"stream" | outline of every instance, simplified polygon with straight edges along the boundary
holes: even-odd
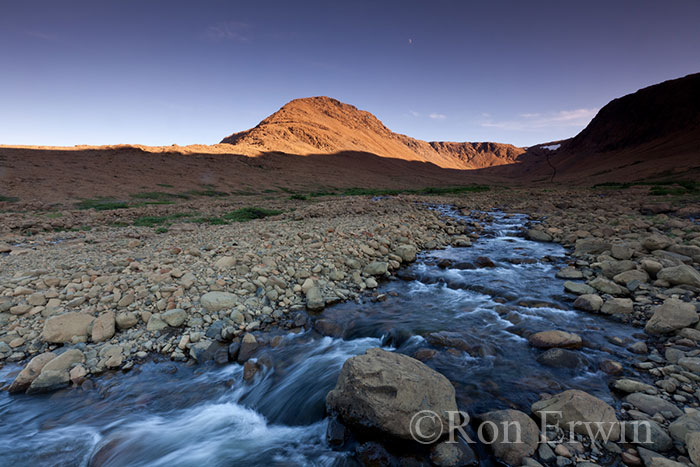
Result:
[[[423,354],[425,363],[447,377],[455,385],[459,409],[473,414],[497,409],[516,408],[528,413],[530,404],[539,399],[539,394],[574,388],[584,390],[612,404],[617,404],[607,387],[609,376],[598,369],[604,359],[618,360],[628,369],[636,356],[609,341],[614,336],[628,342],[636,328],[599,316],[574,311],[555,272],[565,265],[565,250],[559,245],[529,241],[520,236],[520,228],[528,222],[527,216],[492,212],[493,220],[472,247],[430,251],[420,254],[418,260],[378,287],[382,300],[340,303],[316,316],[332,323],[338,337],[323,336],[314,330],[286,335],[279,345],[256,355],[268,362],[249,385],[242,381],[242,364],[190,366],[172,362],[144,363],[126,373],[108,374],[94,379],[94,390],[69,389],[38,396],[0,394],[0,465],[189,466],[292,465],[356,465],[351,450],[333,449],[326,442],[325,396],[334,386],[343,361],[375,346],[414,356]],[[536,358],[544,352],[528,345],[527,335],[552,328],[578,333],[586,346],[575,353],[574,363],[560,368],[542,365]],[[8,365],[0,369],[0,386],[9,384],[20,367]],[[490,258],[494,267],[482,267],[478,257]],[[453,210],[448,212],[455,217],[463,217]]]

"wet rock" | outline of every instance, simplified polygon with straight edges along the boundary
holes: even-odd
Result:
[[[572,351],[560,348],[553,348],[546,351],[537,357],[537,360],[539,364],[556,368],[568,368],[575,369],[580,365],[581,360],[578,354]]]
[[[552,242],[552,236],[543,231],[535,229],[529,229],[527,232],[527,237],[531,240],[541,242]]]
[[[34,380],[38,377],[45,365],[57,356],[52,352],[45,352],[31,359],[24,369],[18,375],[8,389],[9,393],[17,393],[26,391]]]
[[[610,440],[615,441],[620,438],[620,426],[615,414],[615,410],[605,402],[585,392],[578,390],[567,390],[548,399],[539,401],[532,405],[532,413],[550,425],[557,425],[568,431],[570,424],[576,423],[573,430],[577,433],[597,438],[602,435],[598,428],[610,434]]]
[[[631,352],[636,354],[643,355],[648,353],[648,349],[647,344],[641,341],[637,341],[629,346],[627,349]]]
[[[688,285],[700,288],[700,273],[691,266],[683,264],[675,267],[664,268],[657,274],[657,278],[666,281],[672,285]]]
[[[599,276],[589,282],[589,285],[600,292],[605,293],[612,295],[622,295],[623,291],[622,287],[610,280]]]
[[[558,271],[555,275],[557,278],[564,279],[583,279],[583,273],[575,268],[570,266]]]
[[[470,446],[461,440],[457,440],[457,442],[441,442],[432,447],[430,454],[430,460],[432,464],[439,467],[478,466],[478,458]]]
[[[579,296],[574,302],[573,306],[577,309],[585,311],[594,312],[599,311],[603,305],[603,299],[599,295],[595,294],[585,294]]]
[[[653,416],[655,413],[668,413],[674,418],[682,415],[683,413],[676,405],[657,396],[640,393],[635,393],[628,395],[624,400],[636,407],[643,412]]]
[[[603,360],[600,365],[600,369],[604,372],[611,375],[615,375],[621,373],[623,369],[622,365],[618,362],[610,360]]]
[[[199,299],[202,306],[206,311],[213,312],[220,311],[220,310],[234,307],[238,302],[236,295],[227,292],[213,291],[205,294]]]
[[[663,304],[657,307],[654,313],[645,326],[645,331],[650,334],[666,334],[687,327],[698,322],[698,315],[694,306],[690,303],[686,303],[674,298],[669,298]]]
[[[53,370],[49,371],[43,370],[40,374],[31,384],[27,391],[27,394],[35,394],[45,392],[49,392],[68,386],[70,379],[69,372],[66,370],[61,371],[57,370]]]
[[[397,464],[395,460],[381,444],[374,442],[368,442],[359,446],[356,450],[356,454],[362,465],[366,467],[382,467],[395,465]]]
[[[325,309],[325,300],[319,287],[314,285],[306,291],[306,306],[308,310],[313,311],[319,311]]]
[[[525,413],[515,410],[502,410],[489,412],[478,417],[484,424],[483,432],[486,440],[493,441],[490,446],[495,456],[510,465],[520,465],[524,457],[531,456],[537,448],[540,438],[540,433],[537,424]],[[522,442],[514,442],[518,439]]]
[[[474,262],[475,265],[480,268],[493,268],[496,266],[494,262],[489,258],[484,256],[478,256]]]
[[[314,322],[314,329],[323,335],[327,336],[336,337],[341,337],[343,334],[343,328],[338,323],[326,318],[318,319]]]
[[[563,348],[574,349],[581,348],[582,344],[582,341],[579,335],[558,330],[550,330],[536,333],[530,336],[528,340],[530,344],[535,347],[547,349],[552,348]]]
[[[246,333],[241,340],[241,344],[238,359],[239,362],[244,362],[251,358],[257,350],[260,345],[254,335],[249,333]]]
[[[337,414],[343,423],[372,430],[377,430],[395,437],[408,440],[414,440],[411,430],[411,421],[415,414],[422,410],[431,410],[438,414],[438,418],[425,418],[420,431],[429,438],[439,432],[445,433],[450,425],[446,414],[457,410],[454,387],[446,378],[417,360],[407,356],[374,348],[368,350],[365,354],[348,359],[343,365],[336,386],[327,396],[326,401],[329,412]]]
[[[44,328],[41,336],[44,341],[51,343],[63,343],[70,342],[75,338],[79,338],[86,339],[88,335],[88,330],[94,319],[94,317],[86,313],[78,312],[70,312],[50,317],[45,321]]]
[[[260,369],[258,363],[251,360],[245,362],[243,369],[243,381],[249,382],[253,379]]]
[[[337,420],[336,418],[332,417],[329,421],[326,432],[326,439],[329,445],[334,446],[342,446],[344,443],[347,436],[347,431],[344,425]]]

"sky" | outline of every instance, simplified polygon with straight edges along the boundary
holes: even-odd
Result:
[[[228,134],[250,128],[294,98],[327,95],[373,113],[391,130],[429,141],[495,141],[525,146],[571,137],[580,131],[606,102],[646,86],[700,71],[700,0],[607,0],[567,1],[513,0],[331,1],[303,2],[269,0],[264,2],[151,0],[23,1],[0,0],[0,144],[64,145],[129,143],[155,145],[215,144]]]

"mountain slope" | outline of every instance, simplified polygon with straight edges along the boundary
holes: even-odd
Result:
[[[415,161],[429,162],[444,168],[471,169],[512,163],[525,150],[508,144],[488,143],[461,143],[427,142],[392,132],[383,123],[370,113],[328,97],[312,97],[293,100],[251,129],[225,137],[222,143],[233,145],[232,151],[248,154],[259,152],[278,152],[301,155],[351,151],[364,152],[386,157]]]

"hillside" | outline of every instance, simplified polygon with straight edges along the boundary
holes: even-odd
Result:
[[[276,152],[300,155],[353,151],[371,153],[379,156],[414,161],[428,162],[444,168],[467,169],[482,168],[512,163],[525,150],[508,144],[482,143],[427,142],[392,132],[378,119],[370,113],[328,97],[312,97],[293,100],[251,129],[225,137],[221,143],[233,145],[230,151],[250,155],[267,152]]]

